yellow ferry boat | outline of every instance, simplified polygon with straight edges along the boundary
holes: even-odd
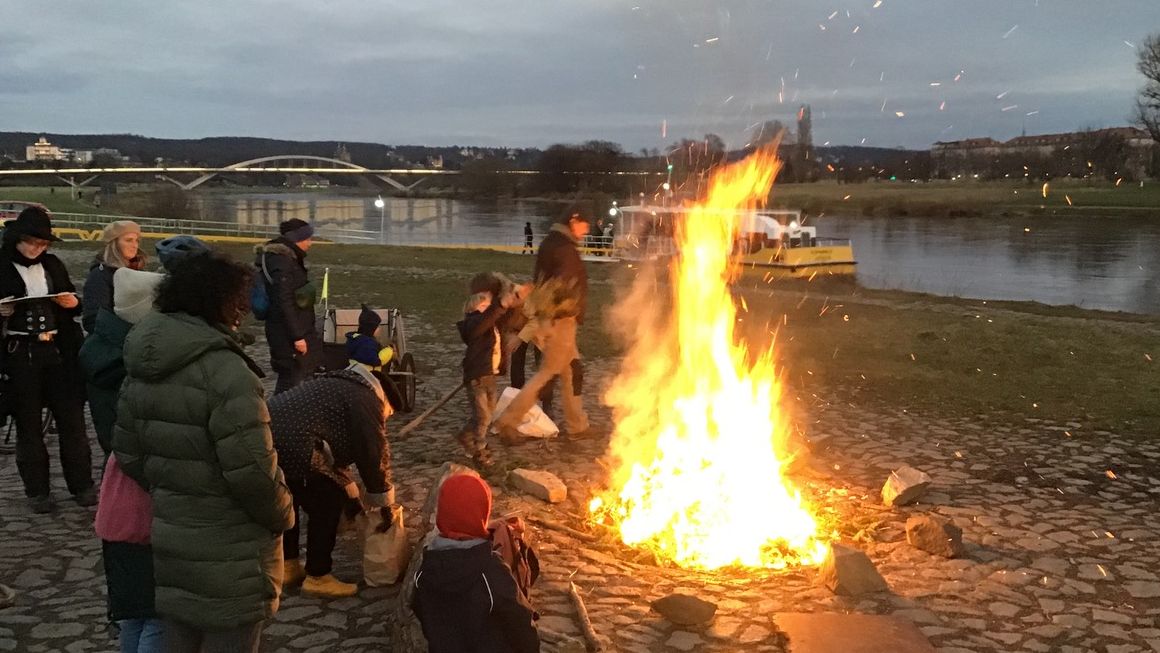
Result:
[[[755,210],[729,215],[740,222],[734,250],[742,264],[770,268],[775,276],[808,278],[818,274],[837,275],[853,275],[857,265],[850,240],[818,237],[816,227],[803,225],[800,211],[778,210]],[[683,207],[640,206],[615,207],[609,212],[616,226],[610,242],[603,242],[608,247],[607,256],[595,256],[588,260],[620,260],[637,261],[662,259],[675,255],[674,227],[688,211]]]

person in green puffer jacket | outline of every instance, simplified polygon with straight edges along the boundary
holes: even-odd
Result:
[[[124,472],[149,490],[153,504],[152,538],[157,611],[165,620],[165,647],[170,651],[225,648],[257,651],[264,622],[276,612],[282,583],[281,533],[294,525],[291,497],[276,459],[258,366],[243,353],[234,331],[247,308],[251,271],[219,253],[191,257],[162,281],[156,302],[157,310],[133,327],[125,341],[124,356],[127,374],[120,394],[112,448]]]

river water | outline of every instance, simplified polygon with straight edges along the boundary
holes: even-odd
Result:
[[[858,282],[867,287],[909,290],[982,299],[1030,300],[1045,303],[1160,315],[1160,222],[1144,219],[1070,215],[1066,217],[999,218],[901,218],[825,216],[815,221],[820,236],[851,238],[858,263]],[[202,194],[202,218],[272,226],[291,218],[301,218],[322,227],[347,229],[347,239],[394,244],[522,244],[524,222],[531,222],[539,239],[559,210],[561,205],[534,201],[473,202],[445,199],[385,198],[382,210],[374,206],[375,197],[320,193]]]

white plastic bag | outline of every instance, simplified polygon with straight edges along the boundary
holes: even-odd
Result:
[[[537,402],[526,414],[517,429],[522,435],[531,438],[554,438],[559,434],[559,430],[555,423],[546,415]],[[494,415],[498,416],[502,414],[520,391],[518,388],[509,387],[504,389],[497,402],[496,409]],[[492,432],[496,432],[493,427]]]
[[[392,519],[391,526],[384,532],[379,530],[382,521],[372,514],[366,524],[363,560],[364,580],[368,586],[375,587],[391,585],[399,581],[407,565],[407,540],[403,522],[403,510],[401,505],[394,505],[390,507]]]

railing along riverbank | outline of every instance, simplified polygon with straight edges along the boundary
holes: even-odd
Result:
[[[195,236],[209,242],[232,243],[260,243],[279,236],[278,226],[274,225],[245,224],[221,221],[158,218],[134,216],[70,213],[55,212],[53,216],[54,232],[64,240],[76,242],[99,241],[105,225],[116,220],[133,220],[141,226],[145,238],[160,239],[182,234]],[[472,238],[447,234],[384,234],[378,231],[345,228],[315,223],[318,240],[344,244],[379,244],[399,246],[462,249],[491,249],[518,253],[527,249],[523,236],[484,242]],[[594,236],[591,248],[595,250],[608,249]],[[535,239],[537,245],[543,234]]]
[[[211,242],[263,242],[279,235],[278,227],[274,225],[261,225],[219,221],[158,218],[133,216],[69,213],[55,212],[53,216],[54,231],[61,239],[76,241],[91,241],[100,240],[103,227],[112,221],[130,219],[141,225],[143,237],[151,238],[164,238],[180,234],[192,235]],[[380,241],[378,232],[337,227],[325,225],[316,225],[316,236],[322,240],[345,243],[376,243]]]

